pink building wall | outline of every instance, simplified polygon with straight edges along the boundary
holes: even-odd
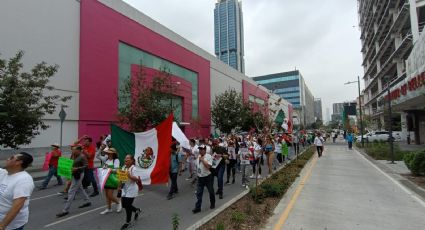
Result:
[[[80,70],[79,126],[79,135],[88,134],[96,140],[100,135],[110,132],[109,124],[116,120],[118,104],[119,55],[118,44],[122,42],[174,63],[198,74],[198,87],[199,109],[198,113],[201,130],[197,131],[188,127],[185,132],[189,137],[198,134],[205,136],[209,135],[211,123],[210,110],[210,65],[209,61],[178,45],[172,41],[115,11],[95,0],[81,1],[80,16]]]
[[[251,95],[257,98],[263,99],[265,103],[262,109],[260,105],[254,103],[253,108],[254,106],[254,110],[259,111],[261,111],[263,114],[268,115],[268,101],[269,97],[268,93],[264,91],[257,85],[252,84],[245,80],[243,80],[242,83],[242,94],[243,98],[245,101],[249,101],[249,96]]]

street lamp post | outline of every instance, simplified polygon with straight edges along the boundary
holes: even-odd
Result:
[[[349,84],[356,83],[358,84],[358,88],[359,104],[360,120],[360,126],[361,142],[362,148],[364,147],[363,130],[362,113],[362,108],[361,103],[362,105],[361,99],[360,82],[359,75],[357,78],[357,81],[353,81],[345,83],[345,85]]]
[[[388,98],[389,122],[389,138],[390,148],[391,160],[391,164],[394,164],[394,148],[393,143],[392,126],[392,114],[391,99],[390,86],[390,82],[388,82],[387,89]]]

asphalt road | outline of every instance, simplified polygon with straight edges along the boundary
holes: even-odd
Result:
[[[104,197],[100,195],[92,199],[93,206],[81,209],[77,207],[84,202],[81,196],[77,196],[72,204],[69,215],[62,218],[56,218],[56,214],[61,211],[64,205],[64,198],[56,194],[64,188],[61,186],[51,186],[56,183],[56,179],[52,178],[49,189],[39,191],[35,190],[31,198],[30,205],[30,217],[25,229],[29,230],[36,229],[57,229],[64,230],[68,229],[72,230],[97,229],[119,229],[125,221],[125,213],[124,209],[121,213],[111,213],[104,215],[98,214],[106,208]],[[178,177],[179,194],[172,200],[167,200],[168,188],[164,185],[144,186],[144,189],[135,200],[134,205],[142,209],[142,214],[138,221],[134,224],[133,229],[154,229],[159,230],[172,228],[172,216],[177,213],[180,220],[179,229],[186,229],[208,214],[212,212],[209,207],[209,202],[208,193],[205,188],[202,208],[202,212],[197,214],[192,214],[191,210],[193,209],[196,201],[195,190],[185,179],[188,175],[187,169],[183,176]],[[237,173],[236,183],[231,185],[224,185],[224,199],[219,199],[216,195],[216,208],[222,205],[245,190],[241,185],[241,174]],[[267,172],[267,166],[263,165],[263,177]],[[217,190],[217,180],[215,179],[214,189]]]
[[[410,229],[414,230],[425,229],[425,202],[411,193],[373,165],[355,150],[348,150],[345,145],[327,145],[323,157],[319,158],[313,167],[310,176],[304,183],[300,183],[302,189],[292,206],[290,198],[278,205],[282,210],[275,210],[276,215],[270,220],[274,219],[274,223],[278,223],[279,219],[283,220],[284,209],[289,206],[293,207],[284,223],[282,229],[301,229],[305,230],[314,229],[329,230],[338,229],[387,230]]]

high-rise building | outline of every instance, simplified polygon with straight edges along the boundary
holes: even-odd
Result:
[[[314,98],[314,114],[316,122],[318,120],[319,120],[323,122],[322,109],[322,102],[320,98]]]
[[[218,0],[215,6],[214,13],[214,24],[215,46],[215,55],[222,61],[237,70],[243,73],[245,72],[244,57],[244,47],[243,26],[242,3],[237,0]]]
[[[252,78],[259,84],[265,87],[289,102],[293,105],[294,111],[294,124],[301,124],[307,126],[315,122],[314,109],[314,98],[312,94],[308,88],[299,70],[292,71],[279,73],[255,77]]]
[[[424,57],[425,38],[422,32],[425,25],[425,0],[388,0],[384,1],[364,0],[358,0],[359,25],[361,30],[361,37],[363,60],[365,89],[363,99],[364,105],[363,112],[372,118],[371,129],[388,129],[390,123],[395,125],[390,128],[402,132],[405,136],[409,135],[415,138],[416,143],[425,143],[425,119],[423,107],[424,95],[420,92],[425,92],[425,87],[409,87],[409,83],[421,81],[425,66]],[[388,99],[392,104],[392,117],[389,116]],[[392,93],[388,97],[388,91]]]

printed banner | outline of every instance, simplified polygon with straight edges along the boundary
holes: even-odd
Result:
[[[72,175],[72,172],[73,160],[64,157],[60,157],[58,163],[58,169],[57,174],[64,177],[68,179],[71,179]]]

